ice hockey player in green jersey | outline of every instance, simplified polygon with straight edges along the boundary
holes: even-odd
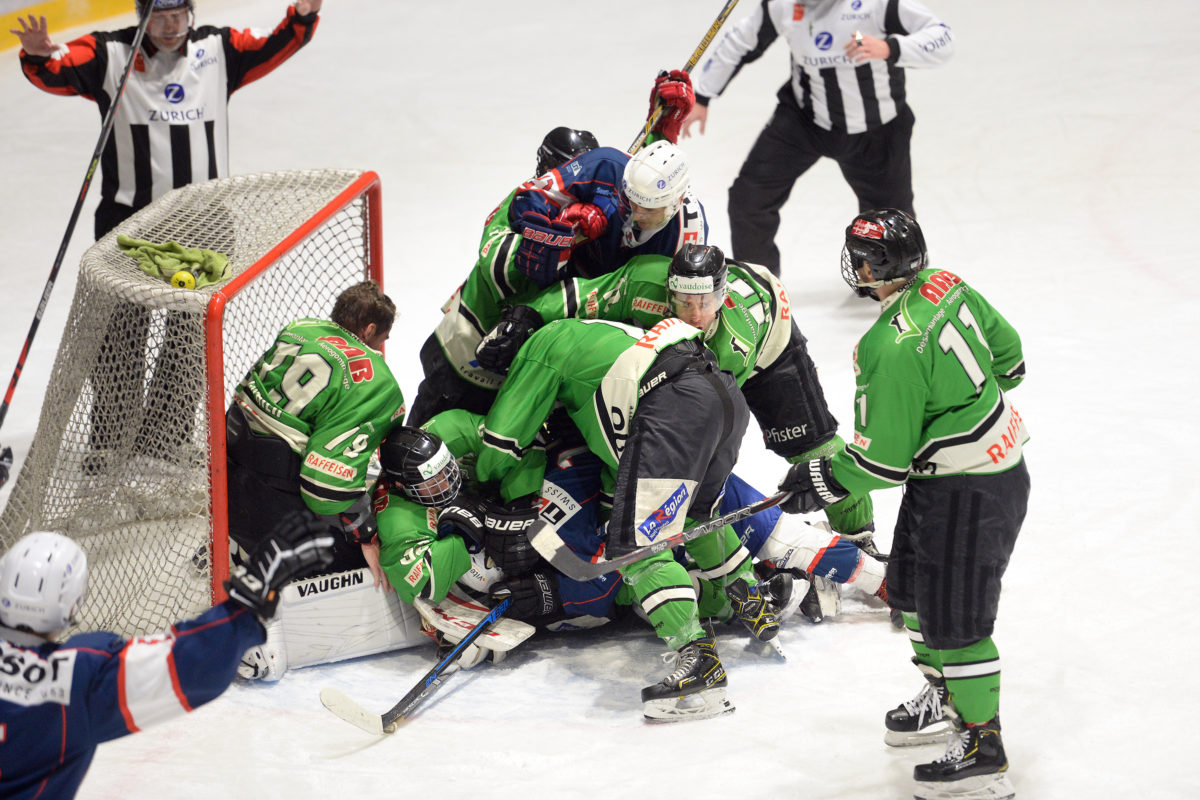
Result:
[[[480,241],[476,263],[465,280],[443,307],[443,316],[421,350],[420,356],[425,377],[420,386],[407,422],[414,426],[422,425],[437,412],[452,408],[461,408],[478,413],[486,413],[502,380],[501,376],[475,364],[474,350],[484,333],[499,321],[502,305],[538,294],[540,288],[521,272],[515,261],[516,249],[522,237],[509,226],[509,208],[516,192],[515,188],[487,218]],[[582,153],[598,147],[598,142],[589,131],[558,127],[548,133],[539,148],[535,175],[541,175]]]
[[[853,355],[856,384],[854,439],[837,454],[794,465],[779,486],[794,493],[783,510],[811,513],[853,492],[907,485],[898,515],[886,577],[891,605],[902,612],[918,665],[927,682],[916,697],[886,714],[886,743],[896,746],[922,743],[949,734],[948,750],[939,760],[915,767],[916,798],[1012,798],[999,722],[1000,661],[992,636],[1004,572],[1026,513],[1030,482],[1022,451],[1028,436],[1022,419],[1005,394],[1025,377],[1021,341],[1015,329],[979,294],[954,273],[929,267],[924,237],[916,221],[901,210],[886,209],[859,214],[847,229],[842,259],[843,278],[860,294],[881,301],[881,316],[858,342]]]
[[[477,469],[480,479],[496,480],[515,467],[555,405],[560,402],[591,450],[608,466],[605,487],[613,497],[606,552],[617,556],[681,530],[692,509],[698,518],[711,517],[736,458],[749,413],[732,375],[719,369],[714,356],[699,342],[703,332],[672,317],[647,330],[602,320],[563,319],[548,323],[531,336],[513,362],[507,378],[485,420]],[[658,634],[678,656],[677,667],[666,679],[643,690],[644,713],[653,720],[697,719],[728,712],[733,708],[725,695],[726,678],[712,635],[701,627],[695,591],[685,568],[666,551],[628,566],[621,574]],[[687,550],[708,580],[724,580],[737,616],[762,640],[771,640],[779,630],[771,607],[753,576],[750,555],[728,527],[688,542]]]
[[[364,567],[365,551],[375,539],[375,523],[366,489],[368,460],[392,427],[402,421],[405,399],[380,350],[391,331],[396,305],[370,280],[350,286],[338,296],[329,320],[303,319],[289,323],[238,386],[226,417],[230,536],[239,547],[251,551],[282,514],[296,510],[319,516],[342,533],[330,572]]]
[[[635,256],[617,271],[590,279],[575,278],[546,290],[486,336],[477,351],[480,364],[502,373],[526,337],[544,321],[573,317],[622,321],[648,328],[673,315],[704,331],[705,345],[716,354],[720,367],[733,373],[761,429],[766,446],[793,464],[836,452],[844,443],[837,433],[837,422],[830,412],[804,337],[795,322],[785,286],[764,267],[726,260],[719,247],[686,243],[672,258],[659,255]],[[870,549],[874,510],[868,493],[861,491],[825,509],[833,531]]]

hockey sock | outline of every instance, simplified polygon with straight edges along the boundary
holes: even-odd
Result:
[[[942,669],[941,652],[928,647],[925,643],[921,633],[917,615],[910,612],[902,612],[905,628],[908,634],[910,642],[919,663],[934,667],[940,672]]]
[[[689,571],[697,598],[699,615],[703,619],[715,618],[724,623],[733,618],[733,610],[728,595],[724,589],[723,582],[716,582],[703,579],[698,571]]]
[[[998,651],[990,636],[964,648],[938,651],[947,688],[955,707],[966,723],[973,724],[987,723],[998,714],[1000,686],[1000,663]]]
[[[873,522],[873,502],[869,493],[859,495],[853,494],[827,507],[824,512],[832,530],[837,533],[856,533]],[[817,458],[830,457],[844,449],[844,440],[837,434],[824,444],[797,456],[789,457],[787,461],[793,464],[812,460]]]
[[[752,585],[756,583],[757,579],[753,571],[751,554],[742,545],[732,527],[727,525],[717,530],[686,543],[685,548],[700,570],[700,578],[719,583],[723,586],[730,584],[740,578],[744,578]]]
[[[704,636],[692,583],[685,568],[675,560],[668,551],[634,563],[622,571],[623,578],[633,591],[638,603],[659,637],[672,649],[678,649],[695,639]]]

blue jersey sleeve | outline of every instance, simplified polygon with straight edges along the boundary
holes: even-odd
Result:
[[[0,798],[73,797],[99,744],[191,710],[219,696],[232,681],[243,652],[264,641],[264,630],[255,617],[241,606],[227,602],[162,634],[126,640],[112,633],[88,633],[75,636],[62,645],[47,643],[34,646],[0,639],[0,715],[5,733],[0,739]]]

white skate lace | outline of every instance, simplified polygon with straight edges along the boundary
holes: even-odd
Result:
[[[946,752],[940,758],[936,759],[936,763],[944,763],[948,762],[961,761],[965,755],[968,742],[970,738],[970,732],[965,727],[963,730],[955,732],[950,738]]]
[[[673,667],[673,671],[661,681],[665,684],[677,684],[691,672],[698,658],[698,649],[692,646],[686,646],[680,651],[670,651],[662,655],[664,663],[669,667]]]
[[[940,720],[946,713],[941,699],[939,690],[931,683],[926,683],[925,687],[910,701],[904,702],[904,707],[909,715],[917,717],[918,728],[922,727],[927,713],[930,721]]]

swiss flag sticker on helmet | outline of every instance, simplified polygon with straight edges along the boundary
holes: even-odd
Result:
[[[878,239],[883,239],[885,231],[883,226],[876,222],[864,219],[859,219],[854,222],[851,230],[851,234],[859,238]]]

